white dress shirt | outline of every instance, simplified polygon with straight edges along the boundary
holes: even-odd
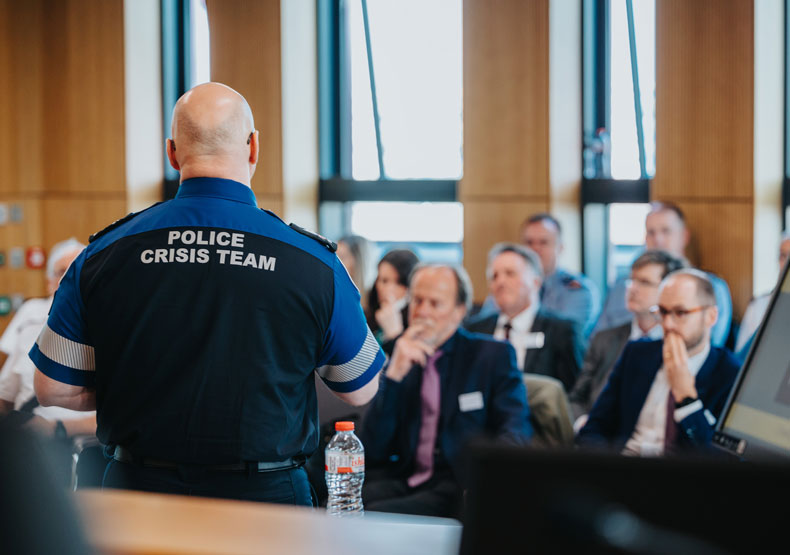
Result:
[[[538,348],[536,335],[531,331],[540,302],[534,301],[524,310],[511,319],[504,314],[500,314],[498,318],[494,334],[495,339],[505,340],[505,325],[509,322],[511,326],[508,340],[515,349],[518,367],[522,372],[527,349],[530,348]],[[540,339],[540,345],[542,348],[542,336]]]
[[[625,446],[622,453],[626,455],[637,456],[659,456],[664,454],[668,396],[671,390],[663,363],[654,379],[653,383],[640,413],[635,429]],[[696,376],[710,353],[710,343],[703,351],[689,358],[688,363],[688,369],[692,376]],[[692,404],[675,410],[673,417],[677,423],[690,414],[703,407],[699,400]]]

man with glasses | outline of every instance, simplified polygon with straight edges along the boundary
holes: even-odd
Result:
[[[668,275],[660,284],[658,304],[654,310],[660,319],[664,336],[663,340],[631,342],[627,345],[615,366],[607,384],[590,412],[588,421],[577,437],[577,444],[588,446],[608,447],[632,456],[656,456],[703,449],[710,443],[716,421],[724,405],[740,365],[728,350],[711,345],[711,331],[718,317],[713,286],[705,273],[695,269],[682,269]]]
[[[650,203],[650,210],[645,221],[645,243],[647,249],[658,249],[666,251],[676,257],[685,259],[687,248],[690,242],[691,234],[686,222],[685,214],[678,205],[667,201],[655,201]],[[732,316],[732,301],[728,285],[723,279],[709,272],[705,273],[713,285],[718,311],[718,319],[711,333],[713,345],[724,346],[729,336]],[[625,280],[618,280],[611,288],[594,329],[593,333],[619,325],[630,321],[630,315],[625,304]]]
[[[664,251],[652,250],[641,254],[632,264],[625,295],[628,311],[632,316],[631,321],[616,327],[602,331],[594,335],[584,359],[581,373],[569,395],[569,399],[576,422],[575,428],[579,429],[586,420],[586,416],[605,385],[616,361],[628,341],[646,338],[654,340],[663,338],[663,330],[657,318],[651,310],[658,302],[658,293],[661,280],[670,273],[684,267],[684,262]]]

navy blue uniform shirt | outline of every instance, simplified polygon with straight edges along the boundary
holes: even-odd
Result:
[[[175,199],[151,207],[99,236],[73,262],[59,286],[47,324],[29,355],[39,370],[49,377],[68,384],[95,387],[99,439],[106,444],[121,444],[137,455],[185,463],[216,464],[241,460],[278,461],[300,455],[309,456],[318,445],[317,405],[313,371],[320,366],[327,386],[338,392],[357,391],[377,375],[385,358],[366,324],[358,292],[338,258],[324,244],[290,228],[272,214],[258,208],[252,189],[238,182],[215,178],[195,178],[183,182]]]

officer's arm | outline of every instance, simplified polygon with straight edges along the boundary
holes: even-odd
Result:
[[[37,369],[34,376],[34,389],[39,402],[43,406],[58,406],[79,411],[86,411],[95,410],[96,406],[95,390],[82,386],[76,386],[57,381],[50,378]]]
[[[385,356],[378,343],[367,325],[360,303],[359,293],[340,262],[336,260],[334,285],[335,291],[333,312],[325,338],[322,354],[318,363],[319,375],[334,394],[345,402],[358,406],[368,403],[378,392],[378,375],[385,361]]]
[[[361,388],[355,391],[345,393],[333,391],[336,396],[345,402],[354,406],[361,406],[366,404],[371,401],[376,394],[378,390],[379,379],[374,378]]]

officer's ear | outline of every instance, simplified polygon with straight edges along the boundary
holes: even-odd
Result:
[[[248,139],[249,149],[249,163],[252,167],[251,174],[254,173],[256,167],[258,162],[259,156],[259,134],[258,130],[254,130],[250,135]]]
[[[180,166],[177,160],[176,155],[176,147],[175,143],[173,139],[166,139],[166,153],[171,166],[177,171],[180,171]]]

